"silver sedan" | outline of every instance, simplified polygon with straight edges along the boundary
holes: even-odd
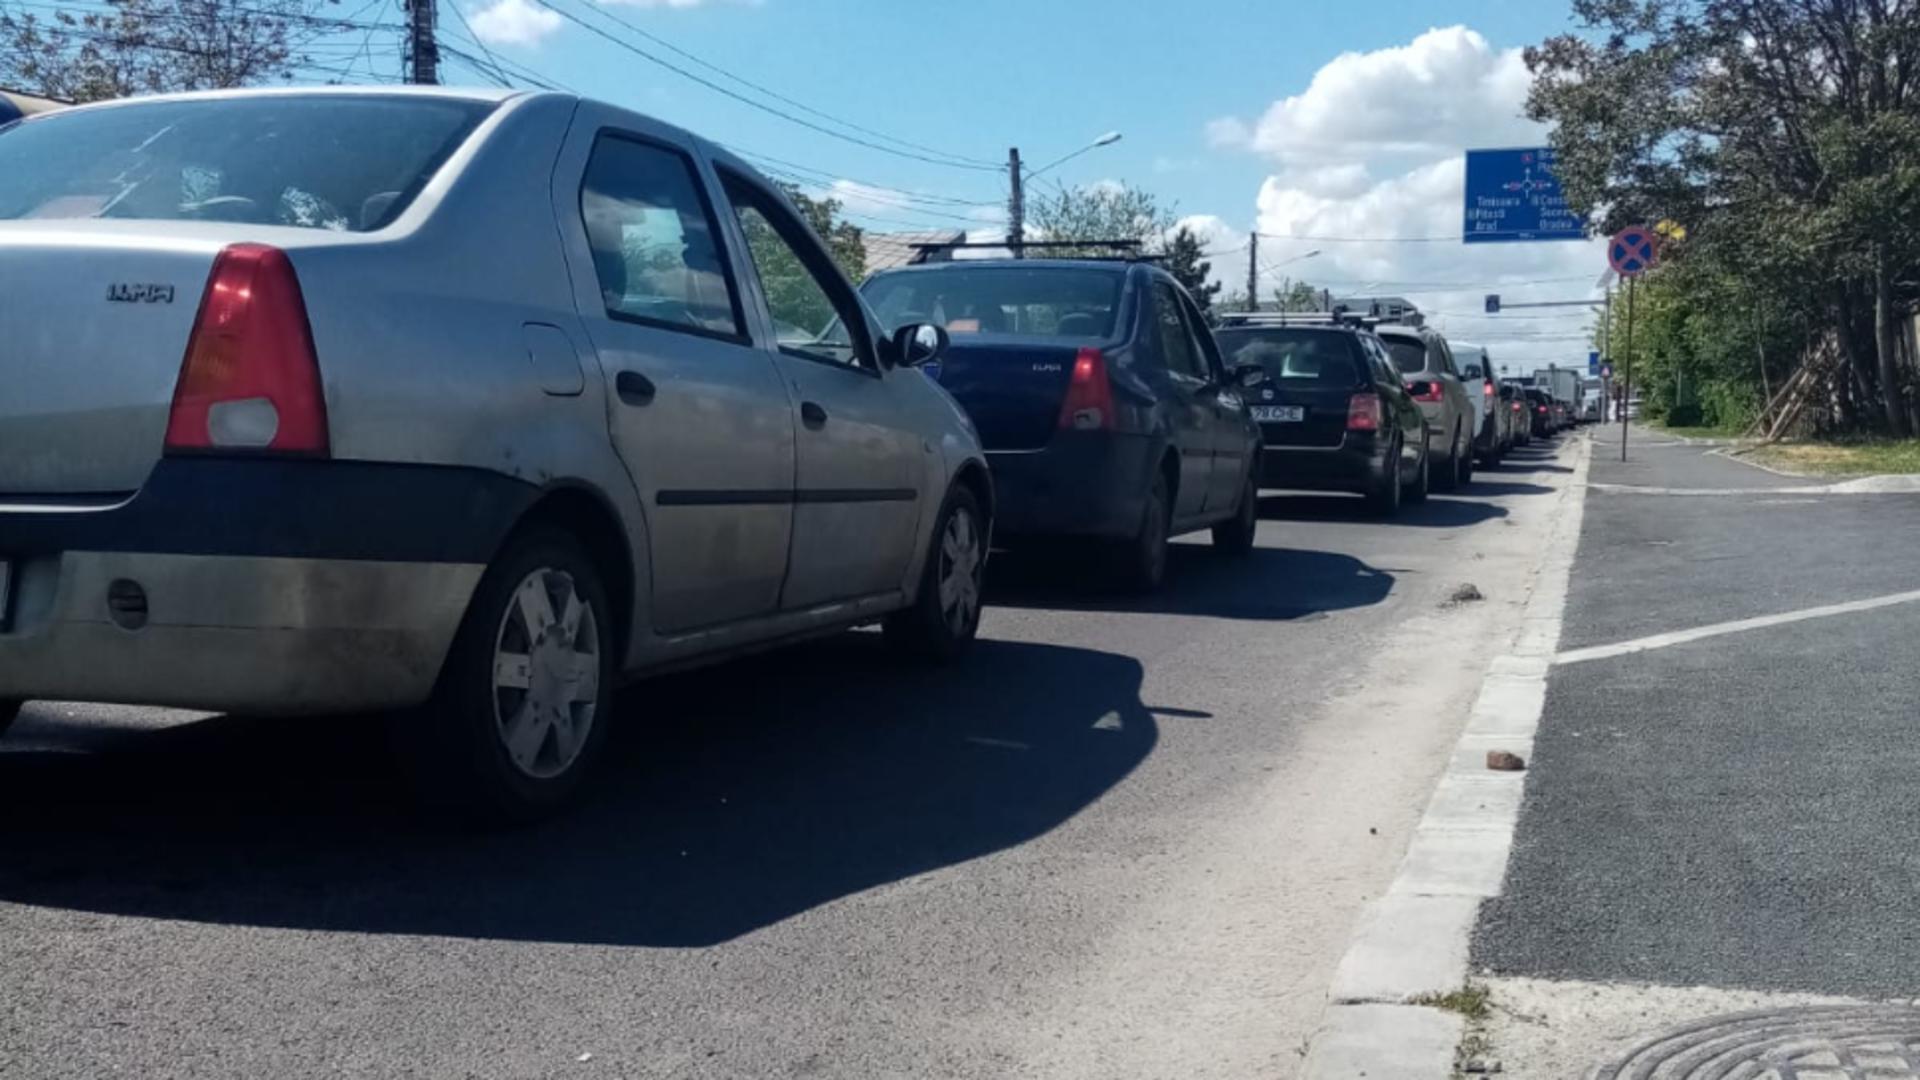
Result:
[[[28,698],[62,698],[277,714],[399,710],[432,791],[496,819],[537,816],[577,790],[607,737],[610,695],[619,680],[876,620],[903,649],[941,659],[964,650],[976,631],[994,497],[977,438],[962,410],[916,366],[940,355],[946,333],[929,325],[887,334],[784,196],[742,161],[692,134],[615,107],[558,93],[305,89],[159,97],[66,110],[0,129],[0,729]]]

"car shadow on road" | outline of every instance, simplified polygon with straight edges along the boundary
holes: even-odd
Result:
[[[1569,473],[1573,471],[1570,467],[1556,464],[1557,443],[1549,442],[1510,450],[1498,464],[1486,471],[1498,474],[1519,473]]]
[[[1508,516],[1506,508],[1475,500],[1478,485],[1474,484],[1459,492],[1460,498],[1434,497],[1421,504],[1404,504],[1392,516],[1381,516],[1360,496],[1264,491],[1261,500],[1261,517],[1271,521],[1324,521],[1369,523],[1373,525],[1433,528],[1461,528]]]
[[[1467,488],[1457,493],[1461,497],[1495,497],[1513,495],[1531,495],[1552,494],[1558,489],[1540,484],[1489,478],[1500,474],[1483,471],[1478,473]]]
[[[1258,546],[1245,556],[1230,557],[1213,550],[1203,536],[1199,542],[1175,543],[1169,550],[1167,580],[1160,590],[1142,595],[1115,588],[1101,558],[1088,558],[1085,550],[1047,549],[997,553],[991,565],[986,601],[995,606],[1049,610],[1110,611],[1190,615],[1257,620],[1295,620],[1379,603],[1387,597],[1395,580],[1392,575],[1345,554]]]
[[[90,753],[44,744],[61,736],[59,723],[23,720],[18,749],[0,751],[0,901],[124,915],[268,927],[662,947],[706,946],[776,923],[843,896],[1015,847],[1061,825],[1119,783],[1154,749],[1156,720],[1139,698],[1143,670],[1131,657],[1044,644],[984,641],[959,665],[934,671],[891,661],[874,633],[851,634],[718,668],[640,683],[624,696],[605,774],[584,806],[542,825],[497,834],[453,830],[419,817],[385,757],[379,720],[251,721],[222,717],[166,728],[125,728],[92,738]]]

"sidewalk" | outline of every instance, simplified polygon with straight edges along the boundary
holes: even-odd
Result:
[[[1479,908],[1470,966],[1490,992],[1491,1016],[1468,1032],[1477,1057],[1497,1059],[1506,1077],[1920,1078],[1920,1011],[1905,1007],[1920,991],[1920,619],[1920,496],[1808,492],[1801,483],[1636,428],[1628,462],[1619,462],[1618,428],[1597,431],[1579,548],[1502,891]]]

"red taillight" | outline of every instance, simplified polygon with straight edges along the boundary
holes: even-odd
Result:
[[[1542,405],[1537,407],[1537,413],[1544,415],[1550,411],[1547,406]]]
[[[1425,403],[1436,403],[1444,401],[1444,389],[1441,383],[1436,380],[1431,382],[1420,384],[1409,383],[1407,387],[1414,400]],[[1427,389],[1423,392],[1414,392],[1415,385],[1424,385]]]
[[[1518,413],[1524,411],[1521,403],[1517,401],[1511,403],[1511,407],[1512,411]]]
[[[1495,396],[1495,388],[1491,382],[1483,383],[1483,396],[1489,398]]]
[[[323,455],[329,450],[326,408],[303,297],[292,265],[283,250],[258,244],[229,245],[216,257],[184,357],[173,400],[165,442],[167,450],[246,450]]]
[[[1102,352],[1096,348],[1081,348],[1077,352],[1065,398],[1062,405],[1058,425],[1062,430],[1111,430],[1115,422],[1112,390]]]
[[[1383,419],[1381,401],[1378,395],[1370,393],[1354,394],[1350,399],[1346,428],[1351,431],[1376,431],[1380,429]]]

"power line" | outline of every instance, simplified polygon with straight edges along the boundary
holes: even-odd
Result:
[[[511,82],[500,69],[498,59],[487,45],[472,29],[457,0],[449,0],[447,6],[453,10],[459,23],[473,44],[477,46],[493,67],[492,76],[502,87],[511,87]],[[487,74],[483,68],[481,74]]]
[[[1459,235],[1444,236],[1363,237],[1326,236],[1286,234],[1260,233],[1263,238],[1279,240],[1292,240],[1321,243],[1427,243],[1462,242]]]
[[[607,11],[600,11],[602,15],[611,21],[695,64],[780,102],[822,119],[864,134],[916,150],[999,171],[1003,167],[998,163],[951,153],[896,137],[861,125],[815,108],[736,74],[704,59],[650,32]]]
[[[533,0],[540,6],[617,46],[738,102],[763,111],[797,125],[845,142],[896,156],[954,168],[982,171],[999,172],[1001,167],[996,165],[974,164],[963,161],[946,160],[923,154],[898,149],[835,130],[746,96],[660,57],[589,22],[572,12],[557,6],[550,0]],[[600,15],[611,18],[603,9]]]
[[[729,145],[728,149],[757,161],[770,163],[796,172],[810,174],[820,179],[814,182],[833,182],[841,180],[899,195],[912,201],[943,205],[974,206],[1002,206],[1005,200],[971,200],[882,185],[782,159],[757,151]]]

